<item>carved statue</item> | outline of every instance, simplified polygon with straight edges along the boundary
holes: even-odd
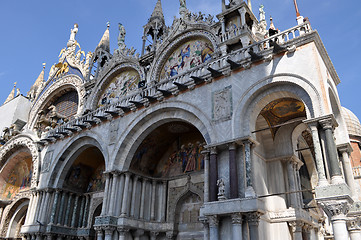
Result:
[[[186,0],[180,0],[180,7],[182,7],[186,8]]]
[[[71,30],[70,38],[69,41],[75,41],[75,37],[78,31],[78,24],[74,24],[74,28],[72,29]]]
[[[125,47],[125,38],[126,32],[124,27],[120,22],[119,24],[119,28],[118,43],[119,49],[124,49]]]
[[[225,194],[225,184],[223,179],[222,178],[218,180],[217,179],[218,193],[218,200],[224,200],[226,199]]]
[[[259,8],[259,20],[261,21],[265,21],[265,16],[264,5],[261,4]]]

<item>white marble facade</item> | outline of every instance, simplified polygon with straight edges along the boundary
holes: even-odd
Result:
[[[223,2],[223,11],[215,19],[191,13],[181,4],[182,16],[174,20],[172,27],[165,26],[160,0],[145,28],[144,36],[152,36],[153,44],[146,46],[145,40],[141,57],[123,44],[111,54],[109,50],[109,30],[105,32],[100,44],[81,61],[77,48],[74,30],[57,66],[52,67],[52,75],[32,97],[27,124],[14,134],[4,135],[0,149],[1,180],[10,185],[9,173],[25,156],[32,159],[31,186],[14,189],[11,196],[1,193],[0,210],[2,238],[51,239],[65,239],[69,238],[108,240],[148,239],[273,240],[360,239],[360,209],[349,160],[350,143],[336,87],[340,81],[317,32],[306,22],[274,35],[270,34],[244,1],[233,1],[228,5]],[[72,103],[79,104],[70,113],[64,114]],[[230,31],[230,22],[236,24]]]

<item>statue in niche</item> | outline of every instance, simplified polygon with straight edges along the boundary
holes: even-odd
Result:
[[[125,37],[126,33],[125,28],[121,23],[118,23],[119,27],[118,43],[119,49],[124,49],[125,47]]]
[[[180,6],[186,8],[186,0],[180,0]]]
[[[218,193],[218,200],[224,200],[226,199],[225,194],[225,184],[223,179],[222,178],[218,180],[217,179]]]

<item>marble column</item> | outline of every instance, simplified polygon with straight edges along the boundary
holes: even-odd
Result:
[[[243,144],[244,144],[244,153],[245,161],[246,179],[246,187],[245,196],[248,197],[253,197],[256,195],[253,187],[252,176],[252,152],[251,145],[253,144],[250,140],[246,140]]]
[[[311,131],[312,138],[314,147],[315,159],[318,177],[318,186],[324,186],[328,185],[328,182],[326,178],[325,171],[324,163],[320,141],[318,129],[318,122],[312,121],[314,122],[309,122],[307,123]]]
[[[151,231],[150,234],[150,240],[156,240],[158,235],[159,235],[159,232],[153,231]]]
[[[238,177],[237,173],[236,154],[236,145],[237,144],[233,143],[229,145],[229,167],[230,185],[230,197],[231,199],[238,198]]]
[[[292,221],[290,222],[289,223],[290,227],[291,226],[293,237],[294,240],[303,240],[302,235],[302,231],[304,224],[302,221]]]
[[[123,217],[128,215],[127,203],[128,199],[129,187],[130,173],[125,173],[125,182],[123,198],[122,203],[121,216],[123,216]]]
[[[213,215],[215,216],[209,216],[208,219],[210,231],[210,240],[218,240],[219,238],[219,231],[218,227],[219,225],[219,221],[217,215]]]
[[[51,198],[52,190],[48,189],[46,191],[45,202],[43,206],[43,210],[41,220],[42,224],[43,223],[47,221],[48,221],[47,216],[48,216],[49,206],[49,202]]]
[[[67,206],[65,215],[64,226],[69,226],[69,218],[71,207],[71,203],[74,193],[69,193],[68,198]]]
[[[124,186],[125,180],[125,176],[126,175],[122,174],[120,176],[120,182],[118,191],[116,197],[116,199],[118,199],[116,206],[116,216],[120,216],[122,207],[122,201],[124,193]]]
[[[203,239],[205,240],[209,240],[210,236],[210,232],[208,219],[207,218],[202,216],[202,217],[199,218],[199,221],[202,222],[203,226],[203,234],[204,232]]]
[[[85,193],[85,197],[84,195],[86,201],[85,202],[85,207],[83,216],[83,220],[82,227],[86,228],[88,224],[88,215],[89,209],[90,199],[90,195],[86,194]]]
[[[156,187],[157,183],[154,179],[152,182],[151,200],[151,220],[154,221],[155,219],[155,212],[156,196]]]
[[[359,216],[357,217],[351,218],[351,219],[347,221],[347,227],[349,232],[350,238],[350,240],[360,240],[361,238],[361,217]]]
[[[143,36],[142,39],[142,50],[141,55],[143,56],[145,52],[145,46],[147,37],[145,36]]]
[[[331,218],[331,222],[333,230],[334,236],[334,240],[347,240],[350,238],[349,237],[347,229],[346,222],[347,217],[346,216],[349,210],[349,205],[347,201],[338,201],[336,200],[332,201],[320,202],[323,208],[327,215]]]
[[[94,227],[94,228],[96,232],[96,234],[97,240],[104,240],[104,235],[103,230],[99,227]]]
[[[162,203],[159,208],[160,208],[160,220],[161,222],[165,222],[166,220],[166,215],[167,209],[166,211],[167,201],[167,181],[164,180],[162,183]]]
[[[37,210],[35,217],[35,221],[37,224],[39,220],[41,222],[42,215],[44,207],[41,207],[45,205],[45,200],[46,194],[45,190],[42,190],[40,193],[39,204],[38,202],[39,207],[38,205]]]
[[[81,196],[77,195],[76,196],[74,202],[74,207],[72,216],[71,221],[71,226],[72,228],[76,227],[76,218],[79,206],[79,197]]]
[[[80,209],[79,213],[78,226],[79,228],[82,227],[83,220],[85,209],[85,196],[81,196]]]
[[[108,188],[111,189],[111,192],[107,193],[110,195],[109,204],[109,215],[111,216],[115,216],[115,210],[116,194],[118,185],[119,175],[118,173],[112,173],[112,186]]]
[[[103,227],[105,238],[104,236],[104,240],[112,240],[113,233],[115,229],[115,227],[109,226],[105,226],[107,227]]]
[[[339,163],[338,156],[333,134],[333,123],[332,118],[328,118],[330,119],[324,119],[319,121],[319,122],[322,127],[325,134],[326,142],[326,150],[329,161],[330,161],[329,164],[331,172],[331,179],[333,184],[337,184],[342,183],[344,182],[342,176],[341,169]]]
[[[290,198],[290,203],[291,207],[295,208],[299,207],[297,203],[296,192],[295,194],[296,188],[296,184],[294,171],[293,164],[293,159],[289,159],[291,160],[288,160],[286,164],[287,164],[287,171],[289,183],[289,188],[290,192],[294,192],[289,194]]]
[[[356,197],[357,195],[353,173],[351,164],[349,156],[349,152],[353,151],[352,150],[351,146],[348,144],[346,144],[338,147],[339,150],[342,155],[342,163],[345,177],[347,185],[349,186],[353,197]]]
[[[25,225],[31,224],[30,223],[30,222],[32,207],[34,200],[33,195],[34,194],[30,193],[30,199],[27,212],[25,222],[24,226]],[[2,213],[1,215],[3,214],[3,210],[5,209],[1,208],[2,209]],[[2,215],[1,217],[0,219],[2,219]]]
[[[139,217],[140,219],[144,219],[145,203],[145,193],[146,183],[147,181],[144,177],[142,180],[141,200],[140,203],[140,210]]]
[[[108,173],[104,173],[106,179],[105,182],[104,194],[103,203],[102,207],[101,216],[103,216],[107,214],[107,201],[109,192],[109,188],[110,174]]]
[[[54,199],[53,205],[51,213],[50,224],[55,224],[56,211],[58,206],[59,192],[59,190],[56,190],[55,194]]]
[[[119,240],[126,240],[127,233],[129,232],[129,229],[123,228],[117,228],[119,237]]]
[[[133,180],[133,185],[132,196],[131,207],[130,216],[133,217],[135,216],[135,210],[136,200],[137,194],[136,196],[137,191],[138,177],[137,175],[134,175]]]
[[[202,151],[202,152],[204,159],[204,202],[209,202],[210,197],[209,194],[209,178],[210,180],[209,173],[210,175],[209,170],[209,151],[205,150],[206,151]]]
[[[58,215],[57,224],[62,225],[63,219],[63,217],[65,205],[66,192],[62,191],[64,192],[61,192],[61,198],[59,211]]]
[[[238,213],[231,215],[232,219],[232,240],[242,240],[242,233],[243,235],[242,228],[242,214]]]
[[[144,234],[144,230],[140,229],[137,229],[133,234],[134,240],[140,240],[140,236],[141,238]]]
[[[246,24],[246,16],[245,18],[246,11],[244,7],[243,6],[240,10],[239,8],[239,12],[241,16],[241,21],[239,26],[242,26]]]
[[[209,182],[210,186],[209,191],[210,197],[210,201],[217,201],[217,185],[218,175],[217,156],[217,152],[215,147],[213,147],[212,149],[211,147],[210,158],[210,177]]]
[[[247,213],[247,219],[249,228],[249,232],[250,240],[259,240],[259,227],[260,215],[262,215],[258,212]]]

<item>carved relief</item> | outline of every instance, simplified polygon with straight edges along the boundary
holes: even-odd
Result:
[[[230,119],[232,114],[232,96],[231,87],[229,86],[220,91],[214,92],[212,96],[212,112],[213,120],[216,121],[225,121]]]
[[[40,172],[44,173],[49,172],[52,159],[53,153],[53,151],[48,151],[45,155],[42,165],[42,171]]]

